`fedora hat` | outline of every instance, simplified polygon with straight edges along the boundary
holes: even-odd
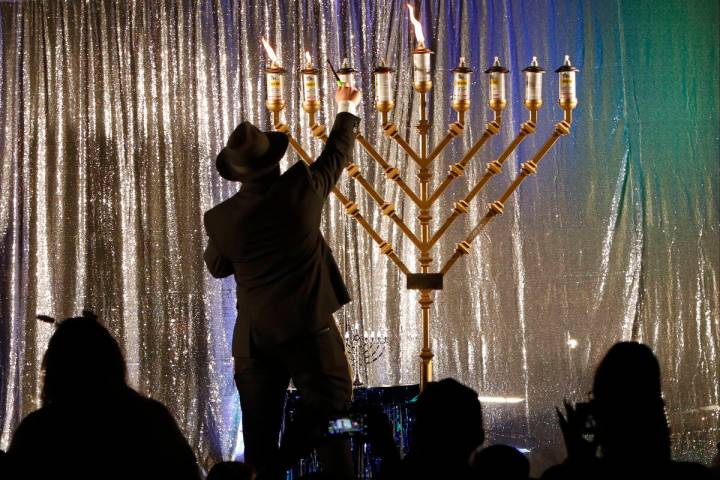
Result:
[[[285,154],[288,144],[288,137],[284,133],[276,132],[262,132],[250,122],[244,121],[234,130],[228,139],[227,145],[221,150],[216,159],[216,167],[220,175],[226,180],[246,182],[253,179],[258,178],[270,172]]]

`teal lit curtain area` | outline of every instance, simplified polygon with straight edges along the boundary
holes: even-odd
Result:
[[[612,0],[462,1],[415,1],[433,56],[434,89],[430,97],[431,145],[440,140],[455,117],[450,105],[453,69],[462,55],[474,70],[466,130],[433,164],[433,185],[440,183],[450,166],[480,137],[489,118],[486,69],[497,55],[510,70],[502,129],[474,159],[433,210],[433,231],[513,137],[526,117],[522,71],[534,55],[547,71],[537,133],[525,141],[433,251],[437,268],[544,141],[563,114],[557,105],[557,68],[567,53],[578,68],[578,102],[570,135],[561,139],[527,180],[449,274],[432,310],[431,334],[436,378],[454,376],[483,395],[521,398],[516,404],[487,404],[484,409],[488,439],[529,449],[535,474],[565,456],[553,408],[565,398],[581,402],[590,390],[593,368],[615,341],[634,339],[651,345],[660,360],[676,459],[708,461],[719,438],[720,408],[720,126],[720,8],[717,0],[675,1]],[[215,173],[213,159],[236,124],[245,118],[269,130],[260,38],[267,34],[287,70],[285,122],[314,156],[320,151],[304,124],[298,74],[306,48],[317,63],[349,57],[365,95],[360,110],[364,135],[416,187],[413,163],[383,135],[373,101],[372,72],[382,58],[395,67],[393,119],[416,146],[417,98],[411,88],[413,38],[403,0],[222,0],[208,1],[133,0],[47,1],[0,1],[0,448],[6,448],[21,417],[39,406],[40,361],[53,327],[34,320],[37,313],[62,317],[93,309],[118,339],[127,357],[130,384],[168,405],[202,462],[239,456],[244,448],[229,344],[236,312],[233,279],[213,280],[203,266],[202,212],[238,190]],[[334,198],[327,205],[323,229],[355,300],[335,315],[341,328],[357,324],[363,331],[384,330],[389,338],[385,356],[362,372],[370,386],[418,382],[421,325],[416,293],[405,291],[405,280]],[[413,270],[417,268],[416,252],[347,175],[338,184]],[[358,147],[354,160],[417,232],[416,211],[395,185],[385,185],[383,171]],[[330,125],[336,106],[325,99],[319,118]],[[321,93],[329,99],[333,79],[322,73]],[[290,152],[281,165],[284,169],[299,159]]]

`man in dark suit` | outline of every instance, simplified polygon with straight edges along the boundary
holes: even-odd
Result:
[[[280,175],[279,162],[288,147],[287,135],[276,132],[261,132],[249,122],[241,123],[230,136],[227,145],[217,157],[216,166],[222,178],[243,183],[240,192],[205,213],[204,221],[209,240],[203,259],[214,278],[235,275],[238,314],[234,332],[232,349],[235,360],[235,379],[241,402],[246,461],[258,469],[259,479],[284,478],[284,470],[307,448],[317,447],[326,468],[334,478],[354,478],[347,440],[322,439],[328,420],[346,410],[351,398],[352,386],[344,344],[331,314],[351,299],[329,248],[319,230],[323,204],[351,157],[359,118],[354,114],[361,92],[346,86],[337,90],[338,113],[323,152],[311,166],[299,162]],[[291,378],[304,403],[294,430],[286,431],[280,449],[278,443],[284,407],[285,394]]]

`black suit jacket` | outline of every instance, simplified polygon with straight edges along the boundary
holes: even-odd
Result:
[[[339,113],[336,118],[325,147],[316,161],[309,167],[300,161],[271,182],[245,184],[238,193],[205,213],[204,222],[209,239],[204,257],[206,265],[213,276],[219,278],[235,274],[238,314],[233,337],[233,356],[238,357],[250,356],[250,336],[256,346],[273,346],[326,328],[332,320],[330,315],[351,299],[330,249],[319,231],[323,204],[351,158],[359,119],[350,113]]]

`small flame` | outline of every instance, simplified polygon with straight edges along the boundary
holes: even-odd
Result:
[[[424,47],[425,38],[422,29],[421,23],[415,18],[414,13],[414,8],[411,4],[407,4],[410,14],[410,20],[412,23],[414,28],[415,36],[419,46]]]
[[[276,66],[279,64],[279,60],[273,49],[265,38],[262,38],[262,43],[273,65]]]
[[[306,65],[309,67],[313,66],[312,65],[312,60],[310,54],[308,50],[306,50],[305,53],[305,57]]]

